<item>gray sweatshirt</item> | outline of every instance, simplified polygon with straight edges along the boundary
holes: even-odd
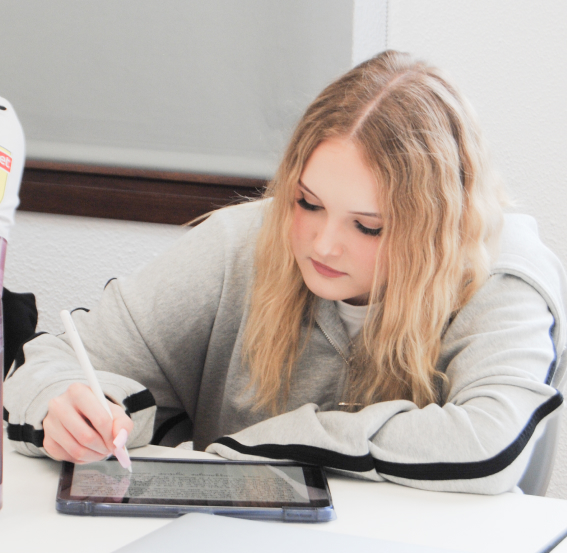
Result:
[[[455,317],[444,334],[438,368],[448,376],[441,403],[419,408],[408,400],[386,401],[369,406],[354,414],[339,410],[348,371],[349,339],[333,301],[318,299],[315,328],[295,369],[285,413],[276,417],[251,409],[248,369],[241,361],[242,337],[247,318],[247,296],[253,275],[254,248],[263,213],[263,202],[254,202],[219,211],[183,237],[173,248],[130,277],[110,281],[99,304],[89,312],[78,310],[72,314],[106,395],[125,408],[136,424],[127,444],[131,448],[149,443],[155,430],[187,415],[192,423],[194,446],[233,459],[293,459],[317,463],[347,474],[377,481],[387,480],[424,489],[498,494],[512,489],[522,476],[533,447],[548,418],[556,415],[563,398],[557,390],[564,371],[558,357],[565,347],[567,332],[564,307],[566,278],[558,259],[539,241],[534,219],[519,215],[506,216],[499,257],[487,282]],[[50,399],[64,392],[71,382],[86,381],[66,337],[43,334],[26,344],[5,385],[5,413],[8,437],[19,452],[29,455],[44,455],[42,422]]]

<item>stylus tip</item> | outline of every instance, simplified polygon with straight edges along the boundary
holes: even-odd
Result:
[[[120,464],[124,468],[126,468],[132,472],[131,465],[131,461],[125,447],[120,448],[116,448],[114,452],[115,457],[117,458]]]

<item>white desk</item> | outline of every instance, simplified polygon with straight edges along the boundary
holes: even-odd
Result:
[[[373,483],[333,476],[329,480],[338,520],[307,526],[315,530],[367,536],[476,553],[532,553],[547,551],[546,546],[567,533],[567,501],[514,494],[487,496],[426,492],[386,483]],[[0,552],[85,553],[107,553],[168,523],[169,519],[116,518],[110,517],[80,517],[58,514],[55,509],[55,500],[60,464],[51,460],[30,458],[17,454],[6,444],[4,458],[4,506],[0,513]],[[132,456],[181,457],[215,458],[205,453],[149,446],[131,451]],[[554,552],[562,551],[563,543]]]

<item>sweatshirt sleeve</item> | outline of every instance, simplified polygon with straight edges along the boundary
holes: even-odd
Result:
[[[115,279],[109,282],[98,305],[90,311],[76,309],[72,315],[106,396],[124,407],[134,421],[134,429],[129,437],[128,446],[135,447],[147,444],[152,438],[156,416],[158,424],[170,416],[186,411],[191,417],[191,410],[198,397],[199,383],[225,275],[225,247],[231,233],[231,216],[214,214],[206,221],[188,232],[170,250],[130,277]],[[47,413],[49,400],[65,392],[72,382],[86,382],[73,350],[65,335],[56,336],[43,334],[23,346],[24,363],[11,373],[5,383],[4,419],[8,421],[7,436],[19,452],[30,455],[44,455],[42,422]]]
[[[221,438],[206,449],[232,459],[249,459],[253,458],[288,459],[319,464],[350,475],[377,481],[386,480],[422,489],[433,490],[494,494],[512,490],[524,472],[535,442],[542,432],[547,418],[555,415],[563,400],[561,394],[549,385],[556,362],[555,347],[550,335],[554,321],[546,303],[537,291],[521,279],[508,275],[493,275],[454,320],[444,336],[438,367],[447,374],[443,405],[432,404],[420,409],[413,402],[402,400],[389,401],[371,405],[356,413],[336,411],[321,412],[315,404],[307,404],[296,410],[259,423],[231,436]]]

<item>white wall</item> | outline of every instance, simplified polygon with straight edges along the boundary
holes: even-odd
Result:
[[[567,267],[567,173],[565,166],[567,150],[567,3],[563,0],[476,0],[472,2],[456,2],[452,0],[389,0],[388,47],[408,51],[437,65],[451,74],[475,107],[492,149],[494,160],[518,205],[516,209],[534,215],[538,221],[541,235]],[[548,496],[567,498],[567,409],[563,416],[563,432]]]
[[[127,275],[163,251],[188,229],[176,226],[57,215],[40,214],[18,211],[8,248],[4,284],[10,290],[18,292],[34,292],[39,312],[38,330],[59,333],[64,331],[59,316],[59,310],[80,307],[90,308],[97,302],[106,283],[110,278]]]
[[[36,158],[249,176],[268,177],[273,173],[288,133],[313,94],[349,66],[351,60],[352,0],[245,0],[231,1],[143,0],[22,0],[2,3],[0,21],[0,94],[12,102],[26,131],[29,156]]]
[[[377,53],[386,49],[387,45],[388,9],[389,0],[354,0],[353,5],[352,40],[352,67],[358,64]]]

